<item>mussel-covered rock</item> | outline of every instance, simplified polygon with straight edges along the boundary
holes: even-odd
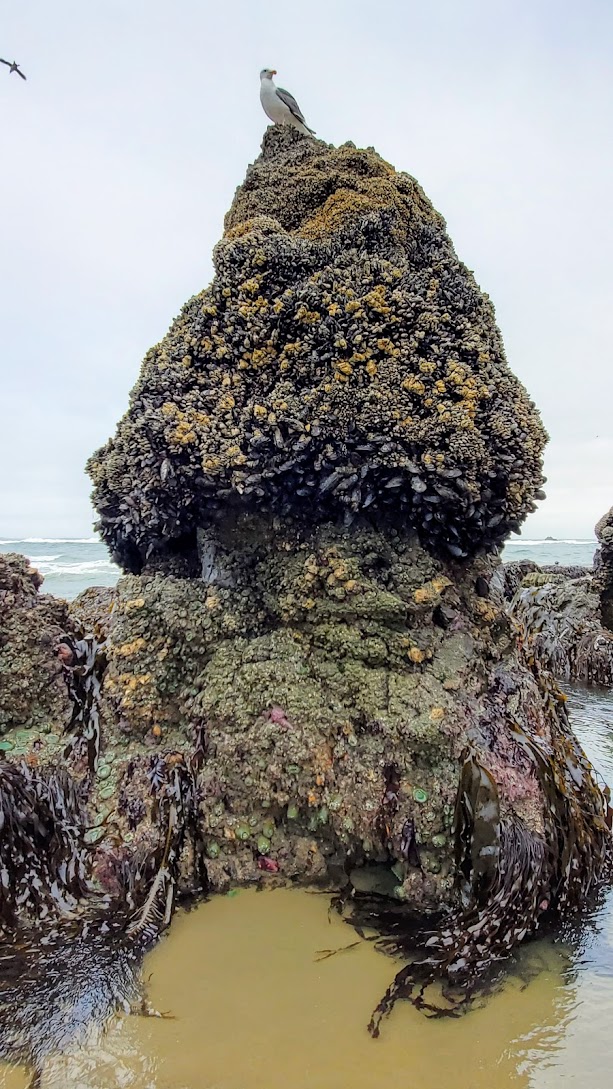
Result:
[[[546,437],[536,408],[508,367],[492,304],[456,255],[441,218],[412,176],[397,172],[373,151],[303,139],[292,130],[271,129],[226,218],[225,233],[215,251],[215,277],[210,287],[190,300],[163,340],[146,357],[127,412],[112,439],[89,460],[100,531],[118,562],[128,571],[159,570],[181,576],[196,574],[196,534],[228,508],[312,520],[344,519],[346,524],[365,512],[376,524],[416,530],[423,545],[436,554],[459,559],[497,546],[526,516],[542,493],[541,455]]]

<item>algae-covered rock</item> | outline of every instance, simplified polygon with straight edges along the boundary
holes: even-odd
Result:
[[[227,216],[225,234],[215,250],[215,277],[210,287],[190,300],[161,343],[148,352],[127,412],[113,437],[89,462],[101,534],[124,570],[157,569],[181,575],[197,573],[197,532],[230,508],[313,521],[366,514],[376,523],[417,532],[423,545],[438,555],[462,557],[496,546],[533,508],[542,482],[541,455],[546,436],[534,405],[508,367],[491,302],[456,255],[441,218],[414,179],[387,164],[372,150],[357,150],[351,143],[336,149],[287,129],[271,129]]]
[[[70,716],[70,706],[61,663],[56,652],[68,627],[68,605],[38,591],[44,580],[24,556],[9,552],[0,556],[0,734],[11,728],[35,728],[34,733],[49,723],[63,723]]]
[[[532,635],[532,651],[541,664],[561,680],[603,685],[613,684],[613,634],[602,626],[600,618],[600,600],[593,579],[588,575],[573,579],[564,579],[542,572],[537,576],[527,577],[511,604],[512,612]]]

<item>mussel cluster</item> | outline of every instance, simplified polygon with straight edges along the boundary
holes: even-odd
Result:
[[[152,555],[193,551],[197,527],[209,525],[228,507],[267,511],[304,520],[352,520],[360,514],[397,527],[413,527],[430,551],[458,559],[496,547],[542,497],[542,452],[546,438],[536,407],[509,369],[491,303],[454,252],[443,221],[413,179],[394,170],[373,151],[346,145],[336,149],[289,131],[271,130],[227,217],[225,234],[214,253],[216,275],[210,287],[190,300],[161,343],[148,353],[128,411],[113,437],[89,462],[101,535],[122,567],[138,573]]]

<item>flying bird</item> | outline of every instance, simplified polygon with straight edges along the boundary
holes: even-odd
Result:
[[[10,62],[0,58],[0,62],[8,67],[10,73],[16,72],[23,80],[26,80],[27,78],[24,73],[20,70],[19,66],[16,61]]]
[[[275,85],[272,77],[277,74],[276,70],[264,69],[260,72],[260,98],[263,109],[269,118],[276,124],[289,124],[305,135],[312,135],[315,131],[308,126],[295,98],[287,91]]]

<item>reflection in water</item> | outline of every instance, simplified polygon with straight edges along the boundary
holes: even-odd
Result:
[[[148,994],[154,1006],[174,1013],[176,1020],[117,1017],[106,1037],[80,1048],[79,1053],[47,1062],[41,1089],[243,1089],[391,1089],[396,1086],[432,1089],[552,1089],[557,1085],[609,1089],[608,1050],[610,1011],[613,1001],[613,894],[609,895],[582,935],[581,947],[570,953],[562,945],[542,940],[523,949],[518,972],[482,1007],[457,1020],[429,1021],[404,1002],[393,1012],[382,1038],[373,1042],[366,1030],[374,997],[389,983],[390,961],[368,942],[318,962],[317,950],[348,946],[356,934],[334,913],[329,920],[326,896],[283,888],[266,894],[249,889],[231,897],[219,897],[176,919],[170,933],[148,957],[144,971],[152,973]],[[613,783],[613,698],[610,694],[571,690],[573,723],[588,753],[606,779]],[[0,1075],[1,1089],[22,1089],[28,1082],[22,1071],[7,1071]]]

